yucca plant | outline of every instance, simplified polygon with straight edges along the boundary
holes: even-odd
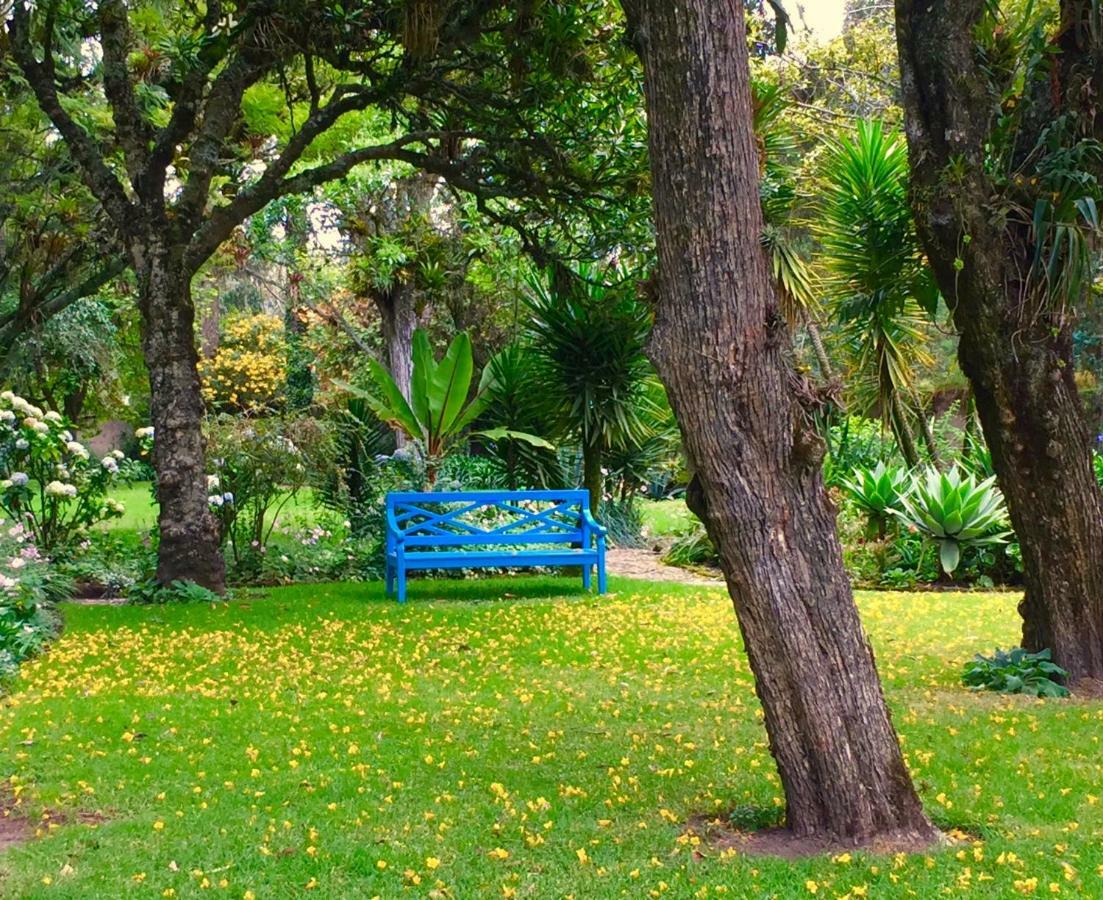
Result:
[[[518,341],[505,347],[492,357],[486,367],[489,377],[486,394],[488,403],[480,419],[512,430],[535,434],[550,434],[554,426],[540,404],[532,401],[539,392],[533,351]],[[567,475],[555,451],[535,446],[527,442],[508,438],[494,442],[492,450],[505,467],[507,486],[511,489],[526,488],[561,488],[567,486]]]
[[[852,501],[867,515],[871,530],[880,538],[884,538],[889,523],[897,512],[903,511],[902,498],[909,488],[910,479],[908,470],[900,466],[888,466],[882,461],[872,468],[856,468],[851,478],[842,480],[841,485],[848,493]]]
[[[616,447],[638,443],[649,436],[645,415],[649,401],[649,386],[655,376],[644,350],[651,330],[651,309],[637,297],[635,287],[620,273],[593,265],[580,265],[572,271],[561,266],[529,278],[527,339],[534,360],[536,393],[531,399],[556,427],[556,433],[564,439],[577,439],[583,452],[583,482],[591,496],[591,506],[596,512],[604,497],[605,454]],[[621,283],[609,281],[609,274]]]
[[[991,478],[978,482],[975,476],[964,472],[956,466],[943,473],[932,467],[922,476],[917,476],[910,491],[901,498],[902,509],[894,512],[902,521],[938,543],[940,564],[946,575],[952,574],[960,562],[962,548],[1004,543],[1011,534],[1007,526],[1007,515],[1002,496]]]
[[[399,429],[416,444],[424,455],[427,483],[433,486],[440,465],[447,453],[468,436],[477,436],[492,440],[519,440],[538,447],[554,449],[546,440],[528,433],[501,427],[471,431],[466,430],[486,408],[489,402],[488,391],[492,377],[490,366],[485,369],[475,395],[469,398],[474,373],[473,352],[469,336],[463,332],[455,336],[440,362],[435,361],[426,333],[419,328],[413,335],[413,368],[408,402],[390,373],[377,360],[369,360],[367,368],[376,390],[368,391],[348,385],[342,386],[364,401],[380,420]]]
[[[907,198],[908,159],[904,140],[875,122],[860,122],[854,135],[831,145],[824,161],[822,199],[814,229],[822,247],[825,264],[824,286],[835,318],[839,321],[851,357],[854,406],[867,415],[877,410],[892,430],[909,465],[919,461],[914,436],[914,420],[921,414],[914,399],[915,366],[927,363],[923,330],[926,320],[937,309],[938,293],[918,243]]]

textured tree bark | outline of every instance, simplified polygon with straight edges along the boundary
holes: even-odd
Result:
[[[407,284],[397,284],[390,291],[375,294],[373,298],[381,317],[381,329],[387,360],[387,367],[404,397],[409,401],[412,372],[412,350],[413,334],[419,324],[414,292]]]
[[[688,497],[717,547],[765,714],[765,724],[786,797],[786,825],[795,836],[834,843],[918,845],[936,838],[908,775],[843,565],[831,506],[819,470],[823,449],[796,402],[788,337],[759,237],[762,228],[743,9],[738,0],[624,0],[635,40],[644,60],[659,263],[656,281],[656,321],[650,352],[669,392],[695,476]]]
[[[203,409],[194,337],[194,308],[190,293],[191,274],[182,263],[183,248],[167,248],[153,241],[134,251],[143,326],[143,352],[150,378],[152,424],[155,430],[153,462],[157,475],[159,546],[157,578],[164,585],[176,580],[190,580],[221,594],[225,589],[225,564],[220,550],[218,526],[209,510],[202,425]]]
[[[1103,687],[1103,496],[1093,475],[1088,434],[1075,382],[1071,337],[1075,312],[1053,299],[1038,278],[1029,278],[1035,246],[1028,226],[997,214],[998,190],[986,173],[984,161],[990,139],[992,105],[973,45],[976,22],[983,13],[983,0],[965,2],[896,0],[897,34],[912,172],[912,202],[919,234],[960,333],[959,359],[972,386],[976,408],[1023,555],[1025,596],[1019,608],[1023,618],[1023,645],[1032,651],[1050,647],[1057,662],[1069,671],[1073,685],[1090,691]],[[1066,84],[1077,50],[1061,42],[1052,80],[1044,86],[1045,103],[1064,96],[1077,103],[1086,93]],[[1090,69],[1095,63],[1086,50],[1082,60]]]

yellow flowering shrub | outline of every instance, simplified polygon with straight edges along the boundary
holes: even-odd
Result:
[[[213,357],[201,361],[199,366],[203,396],[209,406],[225,411],[255,411],[275,408],[280,404],[287,376],[283,323],[279,317],[268,314],[249,314],[230,317],[224,325],[221,344]]]

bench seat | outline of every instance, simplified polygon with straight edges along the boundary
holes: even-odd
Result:
[[[404,603],[406,596],[406,573],[412,570],[498,568],[565,567],[582,566],[583,588],[590,589],[592,569],[597,569],[599,594],[607,590],[605,567],[605,530],[590,513],[588,492],[583,490],[549,491],[394,492],[387,495],[386,592]]]

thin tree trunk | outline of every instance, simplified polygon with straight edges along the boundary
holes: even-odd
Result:
[[[604,453],[600,441],[583,443],[583,485],[589,492],[591,509],[595,517],[600,511],[604,494],[604,477],[602,469]]]
[[[668,389],[695,475],[688,498],[717,547],[765,714],[765,724],[787,801],[787,826],[796,837],[839,843],[921,845],[936,837],[910,781],[844,569],[831,506],[819,473],[823,447],[796,402],[788,336],[759,238],[762,222],[758,191],[758,164],[752,126],[744,10],[738,0],[623,0],[645,65],[659,265],[656,281],[656,322],[650,353]]]
[[[835,379],[834,371],[824,345],[818,325],[803,309],[801,315],[820,369],[823,380],[827,383],[832,383]]]
[[[897,391],[892,391],[891,398],[890,421],[893,433],[896,438],[906,462],[910,468],[919,465],[920,459],[913,434],[907,416],[907,412]]]
[[[913,400],[915,404],[915,410],[921,433],[932,463],[936,466],[940,466],[941,461],[936,439],[929,420],[927,417],[922,405],[913,394]]]
[[[986,170],[993,125],[985,72],[978,65],[974,37],[984,4],[928,0],[896,0],[897,33],[912,171],[912,201],[917,229],[960,333],[959,360],[973,388],[977,412],[1021,547],[1024,566],[1023,645],[1032,650],[1051,648],[1056,661],[1070,672],[1072,685],[1091,690],[1103,687],[1103,495],[1093,475],[1088,431],[1074,378],[1071,311],[1032,270],[1036,239],[1029,225],[994,215],[992,204],[999,191]],[[1068,85],[1075,72],[1095,72],[1095,54],[1077,45],[1078,40],[1100,40],[1096,30],[1071,21],[1062,29],[1051,69],[1028,100],[1038,106],[1025,121],[1031,127],[1045,128],[1060,115],[1079,115],[1078,103],[1099,91]],[[1065,16],[1092,15],[1089,3],[1062,3]],[[1022,137],[1026,148],[1035,146],[1030,135]]]
[[[189,580],[220,593],[225,590],[225,565],[219,546],[219,528],[208,506],[202,421],[203,411],[194,335],[194,309],[190,294],[190,276],[174,251],[147,246],[136,261],[143,323],[143,351],[150,379],[152,424],[155,430],[153,461],[157,477],[159,544],[157,579],[165,585],[177,580]]]

